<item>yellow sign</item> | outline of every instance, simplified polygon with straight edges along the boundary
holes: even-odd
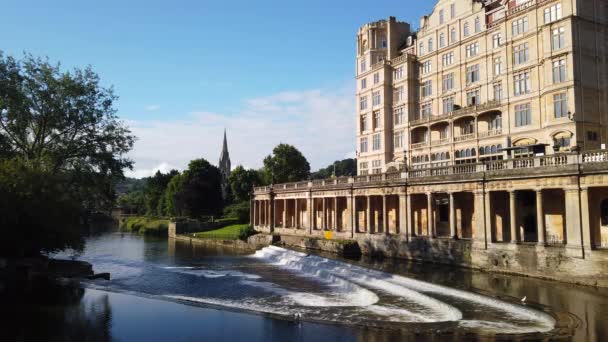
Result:
[[[328,240],[331,240],[333,237],[333,232],[331,231],[324,231],[324,238]]]

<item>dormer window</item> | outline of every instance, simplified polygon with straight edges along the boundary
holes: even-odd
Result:
[[[479,17],[478,16],[475,20],[475,32],[477,33],[481,31],[481,25]]]
[[[440,25],[443,24],[444,24],[444,11],[443,9],[439,11],[439,21]]]

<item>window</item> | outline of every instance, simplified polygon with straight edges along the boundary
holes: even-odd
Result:
[[[372,129],[374,129],[374,130],[380,127],[381,125],[380,119],[381,120],[379,111],[375,111],[373,112],[372,123]]]
[[[466,56],[468,57],[472,57],[476,56],[479,52],[479,44],[480,43],[476,42],[466,46]]]
[[[456,11],[455,4],[451,4],[450,7],[451,19],[454,19],[456,16]]]
[[[556,118],[560,118],[567,117],[568,113],[567,107],[567,103],[566,99],[567,97],[566,93],[560,93],[562,94],[558,94],[554,95],[553,99],[554,107],[554,117]]]
[[[376,74],[375,72],[373,76],[374,84],[375,84],[379,83],[380,79],[380,76],[378,72],[376,72]]]
[[[444,11],[443,9],[439,11],[439,24],[444,24],[445,19],[444,16]]]
[[[552,6],[545,9],[544,12],[544,24],[549,23],[557,20],[562,18],[562,11],[561,4],[557,4]]]
[[[420,55],[423,55],[425,52],[424,47],[424,43],[421,42],[419,46],[419,51]]]
[[[395,125],[400,125],[405,123],[404,109],[402,108],[398,108],[394,110],[394,119]]]
[[[367,109],[367,96],[364,96],[360,97],[360,110],[364,110]]]
[[[466,73],[467,80],[467,84],[470,84],[479,81],[480,76],[479,71],[479,65],[477,64],[472,66],[467,67],[467,75]]]
[[[456,29],[454,28],[452,28],[450,32],[450,43],[452,43],[456,42],[457,38],[456,33]]]
[[[594,131],[587,131],[587,139],[591,141],[597,141],[598,139],[598,133]]]
[[[404,146],[404,136],[403,131],[399,131],[394,134],[394,147],[397,148],[403,148]]]
[[[426,80],[428,81],[424,81],[421,86],[421,95],[422,97],[426,97],[432,95],[432,80]]]
[[[496,57],[498,58],[494,58],[493,64],[494,68],[494,76],[499,76],[502,72],[502,58],[500,57]]]
[[[471,91],[467,92],[467,106],[474,106],[479,104],[480,96],[480,91],[478,90],[473,90],[475,91]]]
[[[514,47],[513,54],[513,62],[516,66],[517,65],[528,62],[529,58],[529,45],[528,43],[524,43]]]
[[[444,92],[452,90],[454,87],[454,74],[452,73],[448,73],[450,74],[443,75],[442,82],[442,89]]]
[[[429,60],[422,63],[421,68],[420,70],[421,74],[425,74],[431,72],[432,70],[432,64],[431,60]]]
[[[382,165],[380,160],[373,160],[372,163],[372,172],[373,174],[377,174],[381,173],[381,165]]]
[[[384,36],[380,38],[380,41],[379,48],[387,48],[387,41],[386,36],[385,38]]]
[[[368,152],[368,141],[367,137],[362,137],[360,141],[360,151],[361,153],[365,153]]]
[[[501,129],[502,123],[502,119],[501,115],[496,115],[489,123],[489,130],[492,130]]]
[[[499,101],[502,99],[503,95],[502,83],[496,83],[498,84],[494,84],[493,88],[494,98],[495,101]]]
[[[368,162],[360,162],[359,165],[359,169],[362,171],[361,174],[364,174],[363,171],[364,170],[367,170],[368,166]],[[364,171],[366,172],[368,171]]]
[[[559,59],[561,60],[554,61],[552,62],[553,74],[553,83],[560,83],[566,81],[566,70],[565,59]]]
[[[403,78],[403,67],[399,67],[395,70],[394,74],[395,80],[399,80]]]
[[[493,48],[497,48],[501,46],[502,44],[502,35],[501,33],[497,33],[492,36],[493,42]]]
[[[570,137],[566,137],[562,136],[560,137],[552,139],[554,140],[554,144],[555,146],[564,147],[569,147],[570,145]]]
[[[447,114],[453,111],[454,107],[454,97],[449,97],[444,99],[443,100],[443,114]]]
[[[363,78],[361,81],[361,89],[365,89],[367,85],[366,80],[366,78]]]
[[[381,98],[380,91],[377,91],[372,93],[373,101],[373,106],[377,106],[381,104]]]
[[[565,47],[565,28],[561,27],[552,30],[552,50],[555,51],[561,49]]]
[[[474,21],[475,27],[475,32],[477,33],[481,31],[481,25],[480,18],[478,17],[476,18],[475,19],[475,23]]]
[[[475,125],[474,120],[471,120],[464,123],[464,124],[460,126],[460,129],[461,135],[465,135],[474,134],[475,132]]]
[[[441,33],[439,37],[439,48],[443,48],[445,45],[445,34],[443,33]]]
[[[373,150],[375,151],[380,150],[381,147],[380,134],[376,134],[374,135],[373,136]]]
[[[360,66],[361,72],[365,72],[366,70],[366,60],[364,57],[360,62]]]
[[[530,83],[530,76],[528,71],[520,73],[514,75],[514,95],[517,96],[524,94],[529,93],[531,88]]]
[[[525,17],[524,18],[520,18],[512,22],[512,35],[515,36],[522,34],[528,31],[528,19],[529,18]]]
[[[433,51],[434,49],[433,42],[433,38],[430,38],[428,42],[428,51],[429,53]]]
[[[405,97],[404,87],[402,86],[398,87],[397,87],[394,92],[394,101],[398,103],[399,102],[403,101]]]
[[[469,30],[469,24],[467,23],[465,23],[463,29],[463,35],[466,37],[468,37],[470,33]]]
[[[367,126],[367,115],[362,115],[360,119],[360,122],[361,132],[367,131],[368,127]]]
[[[449,125],[446,125],[439,131],[440,135],[440,139],[447,139],[449,135]]]
[[[530,105],[528,102],[527,104],[517,105],[515,107],[515,126],[518,127],[526,126],[531,124],[531,110]]]
[[[454,53],[452,52],[448,52],[450,53],[447,53],[442,56],[442,60],[443,66],[447,66],[453,64],[454,60]]]
[[[423,118],[427,118],[431,116],[432,108],[432,103],[429,102],[421,105],[421,119]]]

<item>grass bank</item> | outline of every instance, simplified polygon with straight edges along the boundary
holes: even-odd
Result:
[[[231,240],[238,240],[236,239],[246,240],[250,236],[254,234],[252,227],[248,224],[233,224],[221,228],[209,231],[189,234],[193,237],[204,239]]]
[[[169,221],[170,220],[166,219],[151,217],[135,216],[133,217],[128,217],[123,220],[121,224],[121,229],[125,231],[142,234],[157,235],[166,235],[168,230]]]

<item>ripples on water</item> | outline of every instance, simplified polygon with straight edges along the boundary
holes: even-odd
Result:
[[[89,239],[85,252],[78,258],[92,262],[97,272],[111,272],[112,281],[95,280],[89,286],[113,291],[126,292],[189,303],[215,306],[281,316],[290,319],[300,317],[305,320],[395,328],[418,331],[444,329],[456,331],[489,334],[549,332],[555,327],[555,321],[552,316],[538,309],[420,280],[370,269],[348,263],[271,246],[258,251],[253,255],[239,255],[217,253],[187,245],[155,240],[144,241],[141,237],[119,234],[112,234]]]

